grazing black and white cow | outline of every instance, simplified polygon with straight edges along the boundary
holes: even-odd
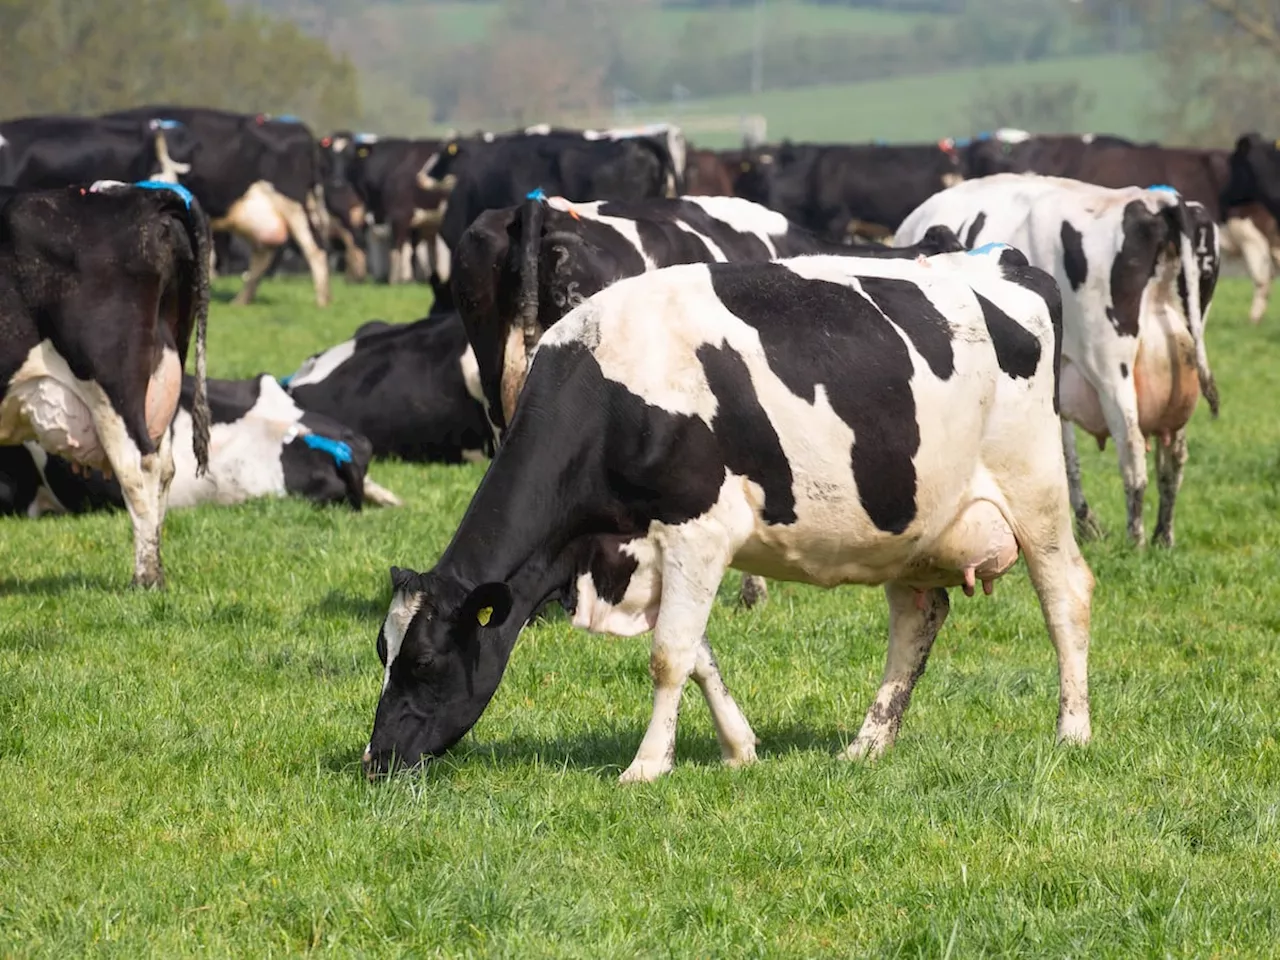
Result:
[[[329,417],[301,410],[273,377],[265,374],[248,380],[207,380],[211,422],[208,471],[200,476],[192,452],[195,378],[184,377],[179,408],[172,425],[176,472],[167,498],[170,509],[208,503],[228,505],[265,497],[298,496],[323,505],[344,503],[359,511],[366,502],[381,506],[399,506],[399,499],[366,476],[372,449],[369,440]],[[0,461],[0,490],[9,489],[8,497],[0,496],[0,512],[33,515],[61,512],[79,513],[104,508],[123,508],[125,504],[118,482],[92,470],[77,471],[72,464],[29,443],[23,448],[1,448],[11,457]],[[32,489],[30,477],[38,478],[38,487]]]
[[[209,259],[208,222],[189,192],[176,184],[103,184],[46,191],[2,193],[0,214],[0,446],[33,442],[82,466],[112,470],[119,479],[133,525],[135,554],[134,583],[150,586],[163,584],[160,541],[168,488],[175,472],[169,427],[177,409],[186,354],[194,329],[196,342],[195,455],[202,470],[208,465],[209,415],[204,389]]]
[[[47,189],[102,180],[178,182],[179,176],[188,172],[193,145],[190,135],[180,123],[171,119],[105,119],[71,116],[46,116],[0,121],[0,186],[28,189]]]
[[[282,380],[295,402],[306,411],[325,414],[370,438],[375,456],[394,456],[405,460],[453,463],[482,459],[492,447],[492,439],[481,402],[478,372],[460,318],[455,314],[439,314],[408,324],[387,324],[376,320],[362,326],[350,339],[308,359],[294,374]]]
[[[990,583],[1024,555],[1060,660],[1059,740],[1085,742],[1090,736],[1086,667],[1093,578],[1076,545],[1057,425],[1055,372],[1062,310],[1053,279],[1009,250],[905,260],[817,256],[769,263],[685,265],[624,279],[589,299],[547,333],[539,345],[516,417],[449,546],[428,574],[392,569],[393,597],[377,641],[384,681],[364,762],[370,776],[444,752],[474,725],[496,690],[518,634],[542,602],[558,597],[580,627],[623,636],[654,631],[650,667],[656,691],[650,726],[622,781],[649,781],[672,768],[681,689],[692,676],[709,703],[726,763],[754,761],[756,738],[721,677],[705,631],[717,588],[727,567],[815,585],[884,584],[890,609],[888,659],[882,685],[846,757],[873,757],[890,746],[949,605],[947,587]]]
[[[945,142],[938,144],[900,145],[832,145],[787,143],[743,156],[735,181],[735,193],[783,213],[789,219],[836,243],[857,236],[880,241],[892,235],[904,218],[928,197],[964,179],[960,155]]]
[[[682,198],[572,203],[559,196],[526,201],[522,206],[485,212],[468,229],[458,246],[452,288],[476,358],[488,416],[499,434],[510,421],[531,352],[542,334],[575,306],[618,279],[676,264],[723,261],[755,262],[815,253],[854,253],[853,249],[828,243],[767,208],[739,198],[702,196]],[[868,255],[898,257],[963,250],[954,234],[943,227],[910,251],[879,248]]]
[[[1064,443],[1073,504],[1083,532],[1095,533],[1098,526],[1081,490],[1073,421],[1104,444],[1107,436],[1115,436],[1127,501],[1129,535],[1136,544],[1144,543],[1143,506],[1147,477],[1145,437],[1156,436],[1160,502],[1155,541],[1171,547],[1174,541],[1174,510],[1187,453],[1185,429],[1202,391],[1216,417],[1219,401],[1207,358],[1204,327],[1219,271],[1218,228],[1201,205],[1187,202],[1171,187],[1109,189],[1066,179],[1023,174],[1003,174],[964,183],[932,198],[903,223],[896,242],[907,243],[933,225],[947,225],[972,242],[1010,243],[1026,253],[1033,264],[1053,273],[1064,291],[1064,332],[1061,386]]]
[[[296,122],[211,109],[157,105],[140,107],[108,115],[112,117],[178,120],[195,141],[190,170],[180,180],[201,200],[215,231],[235,231],[251,241],[253,248],[248,276],[234,303],[247,304],[254,299],[260,280],[270,266],[276,249],[292,237],[308,261],[319,307],[330,303],[329,274],[326,253],[315,240],[328,234],[328,216],[324,196],[325,163],[319,145],[305,125]]]

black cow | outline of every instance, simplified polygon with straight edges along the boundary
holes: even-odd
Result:
[[[440,230],[440,240],[449,251],[455,250],[464,230],[484,211],[517,205],[536,190],[581,201],[606,200],[638,200],[666,195],[672,175],[670,153],[647,137],[586,140],[580,132],[551,132],[544,134],[518,134],[452,140],[424,166],[417,180],[425,190],[439,189],[453,182]],[[437,289],[441,310],[452,308],[445,291]],[[441,282],[449,281],[449,273],[437,271]]]
[[[177,182],[179,175],[187,172],[194,145],[189,132],[177,121],[163,118],[114,120],[72,116],[42,116],[0,122],[0,185],[28,189],[46,189],[101,180]]]
[[[184,124],[195,142],[190,171],[180,179],[200,200],[211,220],[213,229],[239,232],[253,243],[249,274],[234,302],[245,305],[254,299],[259,282],[273,260],[273,251],[291,236],[308,259],[319,307],[330,303],[328,259],[314,238],[328,234],[328,216],[324,196],[325,165],[320,147],[306,126],[296,122],[211,109],[156,105],[122,111],[108,116],[149,119],[175,119]]]
[[[207,503],[234,504],[261,497],[299,496],[319,504],[346,504],[359,511],[366,501],[378,505],[399,505],[399,499],[366,477],[372,450],[369,440],[329,417],[301,410],[270,375],[243,380],[208,380],[207,387],[212,421],[208,473],[197,477],[197,464],[189,451],[193,430],[194,378],[184,377],[179,408],[172,425],[176,469],[168,500],[170,509]],[[118,483],[95,470],[78,471],[71,463],[30,444],[0,449],[0,512],[36,516],[60,512],[79,513],[126,506]]]
[[[464,234],[457,251],[452,291],[475,355],[489,419],[499,434],[510,421],[531,352],[542,334],[578,303],[621,278],[676,264],[720,261],[751,262],[816,253],[853,254],[853,248],[831,244],[789,222],[784,216],[746,200],[728,197],[660,198],[630,202],[610,201],[576,204],[557,197],[482,214]],[[899,251],[877,245],[866,252],[871,256],[904,257],[960,250],[961,246],[952,231],[940,226],[918,246]]]
[[[160,540],[168,487],[175,472],[170,426],[178,406],[182,371],[193,330],[196,344],[193,444],[199,469],[208,468],[209,414],[204,392],[205,334],[209,293],[209,224],[189,192],[177,185],[143,189],[122,184],[97,184],[49,191],[3,191],[0,202],[0,446],[32,441],[83,466],[112,470],[121,480],[134,530],[136,585],[162,585]]]
[[[856,236],[877,240],[889,238],[906,216],[927,198],[965,177],[958,153],[944,144],[904,145],[829,145],[785,142],[780,146],[747,153],[740,163],[734,186],[735,194],[777,210],[787,218],[832,241],[845,242]]]
[[[357,330],[352,338],[308,359],[294,374],[282,381],[297,404],[306,411],[325,414],[370,438],[375,456],[394,456],[405,460],[453,463],[482,459],[492,449],[492,439],[481,403],[478,371],[461,321],[456,314],[443,314],[405,324],[367,323]]]
[[[1061,337],[1061,299],[1054,279],[1006,248],[911,261],[841,257],[676,266],[621,280],[587,300],[556,325],[540,343],[515,420],[451,541],[430,573],[392,569],[392,600],[376,641],[383,681],[364,764],[371,776],[445,752],[475,724],[495,693],[520,632],[541,604],[558,598],[579,628],[626,637],[652,632],[650,667],[654,688],[652,719],[622,782],[650,781],[673,768],[680,698],[690,677],[703,691],[728,766],[754,762],[757,738],[725,684],[706,634],[717,591],[728,567],[818,585],[883,584],[889,609],[888,652],[882,685],[845,757],[873,759],[891,746],[949,606],[948,587],[989,588],[1023,554],[1059,659],[1058,740],[1083,744],[1091,738],[1087,681],[1092,576],[1074,538],[1056,407],[1056,358]]]
[[[1228,180],[1222,191],[1222,204],[1227,207],[1248,203],[1258,203],[1264,206],[1273,217],[1280,221],[1280,140],[1267,140],[1255,132],[1240,138],[1230,156]]]

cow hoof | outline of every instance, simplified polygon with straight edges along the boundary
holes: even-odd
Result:
[[[252,298],[248,296],[243,292],[237,294],[231,301],[232,306],[249,306],[252,302]]]
[[[885,738],[872,736],[867,737],[859,736],[839,755],[841,759],[848,761],[868,762],[876,760],[883,755],[890,745],[890,741]]]
[[[672,770],[672,765],[669,761],[657,763],[642,761],[637,759],[621,774],[618,780],[618,784],[647,783],[652,782]]]
[[[749,609],[768,601],[768,588],[764,579],[760,577],[751,575],[744,575],[740,592],[740,603],[744,608]]]
[[[131,585],[135,588],[161,590],[165,589],[165,581],[163,573],[156,572],[154,573],[136,573],[133,578]]]
[[[1057,744],[1064,746],[1085,746],[1091,741],[1091,725],[1088,716],[1083,717],[1070,717],[1059,721],[1057,736]]]
[[[1172,530],[1161,527],[1157,527],[1153,537],[1153,545],[1157,547],[1169,549],[1173,548],[1175,544],[1175,540]]]
[[[1082,541],[1097,541],[1105,538],[1105,532],[1095,513],[1087,507],[1083,513],[1077,515],[1077,536]]]
[[[738,768],[757,763],[757,757],[754,742],[742,748],[738,748],[724,754],[722,758],[723,765],[730,768]]]

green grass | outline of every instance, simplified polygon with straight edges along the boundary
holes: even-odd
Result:
[[[1113,536],[1085,548],[1096,576],[1092,668],[1095,743],[1083,751],[1053,748],[1056,664],[1022,567],[1000,582],[993,599],[957,597],[896,749],[874,766],[845,765],[832,755],[856,731],[882,670],[886,610],[878,590],[777,585],[765,610],[738,611],[727,579],[710,628],[725,675],[763,742],[757,767],[721,770],[706,708],[690,691],[673,775],[652,786],[622,789],[613,782],[636,748],[651,706],[646,644],[572,632],[561,618],[526,631],[491,708],[451,757],[422,773],[370,786],[358,769],[381,679],[373,644],[389,593],[389,565],[429,566],[448,541],[482,470],[378,463],[372,474],[407,500],[403,510],[356,514],[289,501],[172,512],[166,530],[167,594],[129,591],[129,526],[123,515],[0,523],[0,957],[272,956],[311,952],[387,956],[1273,956],[1280,933],[1280,756],[1277,693],[1280,677],[1280,311],[1248,327],[1246,283],[1225,281],[1208,332],[1224,403],[1220,421],[1196,413],[1175,552],[1129,550],[1113,450],[1082,446],[1087,490]],[[306,283],[273,281],[253,308],[215,307],[211,367],[216,374],[283,373],[373,315],[404,321],[422,313],[421,290],[336,287],[336,307],[316,312]]]
[[[1081,113],[1078,132],[1113,132],[1134,137],[1156,136],[1159,132],[1149,108],[1157,93],[1152,80],[1153,65],[1142,55],[1116,55],[1057,59],[887,79],[874,82],[765,91],[758,100],[748,95],[690,101],[684,123],[688,137],[702,146],[729,147],[741,144],[741,135],[736,129],[700,131],[700,118],[760,113],[766,117],[770,142],[785,138],[826,142],[887,140],[891,142],[932,141],[945,136],[970,136],[973,132],[973,104],[990,89],[1007,89],[1017,84],[1076,82],[1096,98],[1091,108]]]

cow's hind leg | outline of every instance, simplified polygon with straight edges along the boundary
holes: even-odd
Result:
[[[653,711],[649,725],[633,761],[620,777],[620,783],[652,781],[673,767],[679,708],[684,687],[689,677],[697,671],[711,685],[714,663],[708,655],[698,671],[700,650],[704,643],[705,629],[718,587],[732,552],[725,543],[715,543],[716,536],[705,527],[687,538],[675,536],[664,551],[661,603],[653,634],[650,669],[654,685]],[[717,696],[716,700],[724,707],[724,701]]]
[[[256,297],[258,286],[273,262],[276,249],[254,242],[251,252],[249,269],[242,288],[232,301],[234,305],[243,306],[252,303]]]
[[[1187,457],[1187,447],[1186,432],[1184,428],[1175,433],[1167,445],[1162,439],[1157,445],[1156,459],[1160,501],[1157,525],[1153,539],[1157,545],[1168,547],[1174,546],[1174,514],[1176,501],[1182,482],[1183,472]]]
[[[1071,507],[1076,519],[1078,534],[1082,540],[1099,540],[1103,535],[1101,524],[1085,498],[1082,485],[1081,471],[1074,426],[1070,421],[1062,420],[1062,438]]]
[[[328,263],[327,255],[316,242],[306,210],[303,205],[282,196],[275,197],[277,208],[288,227],[290,233],[307,260],[313,282],[317,307],[326,307],[331,303]]]
[[[949,600],[945,589],[933,589],[924,593],[921,604],[917,590],[892,581],[884,587],[889,606],[889,641],[884,676],[875,700],[869,709],[859,734],[842,755],[848,759],[871,759],[880,755],[894,743],[917,680],[924,672],[929,653],[937,634],[949,613]]]
[[[698,646],[692,675],[702,692],[712,714],[724,762],[730,766],[741,766],[755,761],[757,739],[744,715],[732,697],[721,675],[708,639],[704,636]]]
[[[1268,308],[1270,289],[1273,279],[1273,267],[1272,252],[1269,241],[1263,232],[1248,218],[1231,218],[1226,225],[1226,231],[1235,245],[1239,250],[1249,276],[1254,286],[1254,292],[1249,315],[1250,321],[1255,325],[1260,323]]]
[[[768,588],[765,579],[755,575],[743,574],[740,590],[740,602],[742,606],[749,609],[768,601]]]

